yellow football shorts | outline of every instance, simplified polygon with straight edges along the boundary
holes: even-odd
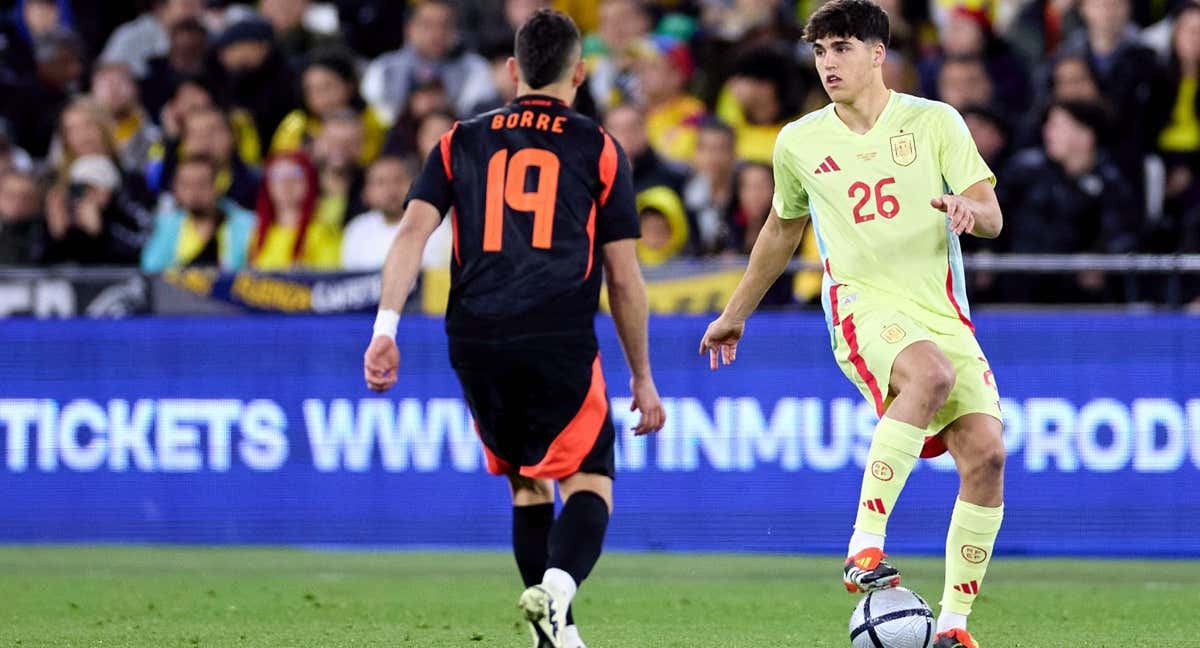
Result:
[[[927,440],[922,456],[930,457],[945,453],[945,447],[936,436],[957,419],[967,414],[983,413],[1002,421],[996,380],[968,322],[957,320],[934,324],[940,318],[914,313],[916,309],[885,300],[869,299],[844,288],[834,303],[832,317],[834,354],[843,372],[882,416],[892,401],[889,385],[892,366],[897,356],[910,345],[919,341],[931,341],[947,356],[956,371],[956,383],[947,401],[937,413],[927,430]]]

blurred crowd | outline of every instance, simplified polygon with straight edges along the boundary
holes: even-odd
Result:
[[[624,147],[632,163],[642,227],[639,256],[648,267],[674,259],[747,254],[771,208],[773,139],[784,124],[828,102],[798,31],[820,0],[334,0],[261,0],[254,4],[216,0],[0,0],[0,265],[75,264],[138,265],[148,271],[196,265],[273,270],[377,269],[400,219],[405,193],[423,158],[454,121],[501,106],[516,93],[504,67],[516,27],[541,6],[571,13],[583,32],[588,76],[575,107],[602,122]],[[1200,0],[879,0],[893,19],[893,38],[885,73],[891,88],[948,102],[962,112],[980,150],[997,175],[1006,229],[997,241],[963,240],[968,251],[1030,253],[1200,252]],[[977,275],[975,290],[1000,300],[1120,299],[1104,274],[1085,274],[1007,287]],[[803,301],[817,294],[820,279],[801,273],[785,291]],[[448,264],[449,234],[441,231],[425,254],[429,267]],[[811,239],[799,254],[816,258]]]

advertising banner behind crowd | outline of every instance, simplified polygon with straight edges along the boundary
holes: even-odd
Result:
[[[384,397],[364,388],[360,361],[371,330],[370,316],[263,316],[256,317],[164,318],[105,321],[6,321],[0,375],[0,542],[337,543],[412,546],[505,546],[509,536],[507,485],[487,473],[470,417],[448,362],[441,321],[416,316],[401,321],[401,382]],[[735,365],[713,373],[695,351],[707,318],[678,316],[651,320],[652,360],[669,419],[661,434],[634,438],[627,376],[610,319],[597,321],[611,405],[619,429],[617,500],[609,545],[626,549],[753,551],[842,551],[856,511],[858,484],[876,415],[835,367],[822,317],[814,312],[755,316]],[[1200,555],[1200,537],[1188,522],[1200,516],[1200,319],[1166,315],[996,314],[977,318],[978,331],[1001,391],[1008,449],[1006,521],[997,547],[1005,554]],[[958,482],[953,466],[945,459],[919,464],[889,528],[889,550],[940,553]]]

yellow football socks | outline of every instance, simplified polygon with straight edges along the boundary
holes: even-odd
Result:
[[[878,423],[870,446],[863,478],[858,512],[855,524],[856,531],[885,536],[887,521],[924,444],[925,430],[885,416]]]
[[[992,555],[994,544],[1003,519],[1003,507],[985,507],[965,502],[958,498],[953,511],[946,543],[946,576],[944,592],[941,604],[943,610],[967,616],[977,596]]]

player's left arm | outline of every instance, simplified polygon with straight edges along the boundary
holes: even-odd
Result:
[[[931,201],[932,206],[946,214],[950,227],[955,234],[967,233],[982,238],[996,238],[1002,230],[1003,218],[1000,206],[994,188],[989,180],[980,180],[969,187],[960,194],[946,194]]]
[[[968,127],[960,114],[949,105],[941,104],[935,109],[938,126],[935,131],[938,167],[947,189],[945,195],[931,199],[932,206],[945,213],[951,230],[957,235],[968,233],[981,238],[995,238],[1001,233],[1003,221],[1000,207],[994,189],[995,175],[979,153]]]

